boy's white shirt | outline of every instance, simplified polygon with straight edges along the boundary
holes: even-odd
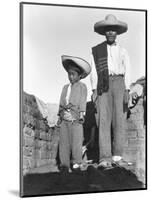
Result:
[[[69,103],[70,96],[71,92],[71,84],[70,82],[67,89],[66,100],[66,105],[70,104]]]
[[[131,77],[130,67],[130,63],[128,54],[126,50],[118,45],[116,42],[114,45],[107,45],[107,52],[108,56],[107,57],[108,61],[108,65],[109,75],[113,75],[114,74],[118,75],[119,74],[123,74],[125,77],[125,81],[126,89],[129,89],[131,81],[130,75]],[[90,79],[92,90],[96,89],[97,88],[97,84],[98,78],[96,69],[94,59],[92,53],[90,56],[90,62],[92,70],[91,69]]]
[[[71,92],[71,88],[72,84],[70,82],[67,89],[66,100],[66,105],[70,104],[69,103],[70,96]],[[85,114],[84,110],[83,112],[80,113],[83,113],[84,116]],[[80,117],[81,117],[81,116],[80,115]]]

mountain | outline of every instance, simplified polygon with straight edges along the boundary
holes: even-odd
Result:
[[[52,103],[54,104],[50,103],[45,103],[37,97],[35,97],[36,99],[37,104],[40,111],[44,119],[45,118],[47,119],[48,123],[49,126],[52,127],[56,124],[58,117],[57,118],[58,108],[58,104]]]

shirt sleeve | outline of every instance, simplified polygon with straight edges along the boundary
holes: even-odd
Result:
[[[125,72],[125,81],[126,89],[130,90],[128,89],[130,89],[131,79],[131,74],[130,61],[129,56],[126,50],[124,48],[124,58]]]
[[[94,59],[92,53],[90,56],[91,73],[90,74],[90,81],[92,90],[95,90],[97,87],[97,83],[98,79],[95,65]]]
[[[83,112],[85,113],[86,112],[86,108],[87,96],[87,88],[85,84],[83,83],[81,86],[81,95],[80,93],[81,97],[80,108],[80,110],[78,111]]]

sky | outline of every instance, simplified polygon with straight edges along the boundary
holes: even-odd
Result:
[[[69,55],[83,58],[84,59],[89,62],[90,60],[91,48],[96,45],[104,41],[105,37],[94,32],[94,24],[99,21],[104,19],[107,14],[113,14],[121,21],[128,23],[128,30],[126,33],[122,34],[117,37],[117,42],[127,50],[129,54],[131,65],[131,81],[133,82],[145,75],[145,21],[145,13],[141,11],[120,10],[96,8],[68,7],[63,6],[29,5],[25,4],[23,12],[23,90],[29,94],[33,94],[42,100],[46,103],[59,103],[60,95],[63,85],[69,82],[66,71],[64,69],[61,62],[61,55]],[[91,93],[90,76],[82,80],[87,85],[88,91],[88,100],[90,100]]]

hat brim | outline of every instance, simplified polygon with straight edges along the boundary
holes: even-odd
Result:
[[[94,26],[94,31],[99,34],[104,35],[105,35],[106,31],[110,29],[111,30],[116,31],[118,35],[119,35],[126,32],[128,29],[128,27],[126,23],[118,21],[118,23],[116,24],[112,24],[106,23],[102,21],[101,22],[97,22]]]
[[[76,57],[64,55],[62,56],[61,57],[63,66],[67,72],[68,72],[71,67],[72,62],[73,63],[76,64],[76,68],[77,66],[80,70],[81,72],[80,76],[81,74],[81,79],[85,78],[91,71],[91,68],[88,62],[83,59],[79,58],[80,57]]]

